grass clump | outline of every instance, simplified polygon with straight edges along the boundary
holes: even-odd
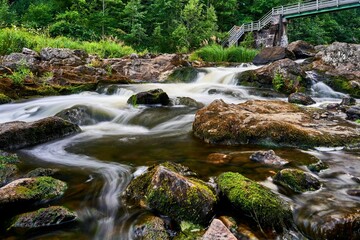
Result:
[[[250,49],[242,47],[236,47],[224,48],[219,45],[213,44],[201,48],[195,51],[190,57],[191,60],[201,60],[209,62],[251,62],[254,58],[258,52],[258,51],[254,49]]]
[[[260,226],[282,228],[291,218],[291,212],[289,206],[282,201],[279,197],[270,190],[238,173],[228,172],[220,175],[217,180],[218,186],[223,195],[230,201],[235,208],[246,213],[256,221]]]
[[[135,50],[128,46],[126,46],[121,42],[115,40],[109,39],[104,39],[100,41],[96,42],[80,41],[76,41],[70,38],[64,37],[60,37],[52,38],[47,35],[43,33],[36,34],[29,32],[25,29],[17,28],[6,28],[0,30],[0,55],[6,55],[15,52],[21,52],[22,48],[26,47],[34,50],[40,52],[44,47],[61,48],[78,49],[83,50],[90,54],[96,54],[103,58],[109,58],[122,57],[130,54],[136,52]]]

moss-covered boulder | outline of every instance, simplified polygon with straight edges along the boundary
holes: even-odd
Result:
[[[292,190],[295,192],[300,193],[308,191],[314,191],[320,189],[321,185],[320,181],[315,177],[309,173],[296,169],[283,169],[276,174],[273,179],[273,182],[284,187]]]
[[[214,213],[214,206],[217,201],[217,198],[210,186],[209,186],[199,179],[185,176],[186,172],[183,167],[173,163],[165,163],[160,165],[150,168],[148,172],[133,180],[128,187],[126,191],[126,198],[136,204],[141,204],[170,217],[178,222],[185,221],[190,221],[196,223],[206,224],[210,220]]]
[[[33,122],[24,122],[20,121],[10,122],[0,124],[0,149],[6,149],[13,150],[38,144],[53,140],[80,132],[81,130],[78,126],[62,119],[58,117],[49,117]]]
[[[0,93],[0,104],[3,104],[8,103],[12,101],[11,98],[10,98],[4,94]]]
[[[36,211],[31,212],[22,214],[15,217],[12,220],[11,226],[7,229],[10,231],[23,230],[27,230],[39,228],[50,227],[52,228],[76,221],[77,217],[76,213],[75,213],[64,207],[60,206],[50,206],[52,207],[42,208]]]
[[[35,178],[24,178],[16,180],[0,188],[0,209],[3,211],[8,210],[12,210],[8,207],[11,207],[16,210],[18,208],[27,208],[30,206],[47,203],[48,202],[60,198],[65,192],[67,188],[66,183],[56,179],[49,177],[39,177]]]
[[[166,230],[164,221],[160,218],[155,216],[148,216],[138,219],[137,223],[135,223],[133,230],[133,239],[150,240],[155,240],[160,239],[165,240],[170,239],[170,237]]]
[[[193,131],[195,136],[209,143],[214,144],[231,145],[248,144],[274,145],[300,147],[329,146],[344,146],[355,143],[360,142],[360,131],[355,124],[350,124],[343,119],[334,117],[323,119],[322,118],[316,119],[316,114],[319,110],[302,108],[293,104],[288,103],[281,101],[250,100],[244,103],[238,104],[228,104],[221,100],[216,100],[209,105],[197,111],[193,125]]]
[[[227,172],[220,175],[217,179],[218,186],[221,192],[230,202],[235,208],[246,213],[262,226],[280,228],[284,227],[291,219],[292,216],[289,205],[269,189],[249,179],[238,173]]]
[[[321,172],[319,171],[324,170],[328,168],[329,166],[327,164],[320,160],[319,160],[315,163],[309,164],[307,167],[310,171],[315,172]]]
[[[140,104],[151,105],[155,104],[168,105],[170,102],[170,100],[167,94],[161,89],[153,89],[155,90],[150,90],[145,92],[141,92],[131,96],[126,103],[134,105]]]
[[[15,178],[18,171],[16,164],[20,162],[18,157],[16,154],[12,154],[4,152],[0,150],[0,187],[1,187],[8,183]]]

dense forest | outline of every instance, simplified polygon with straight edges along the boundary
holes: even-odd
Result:
[[[0,0],[0,28],[15,26],[22,27],[31,31],[44,33],[51,37],[63,36],[78,40],[96,41],[105,38],[118,39],[138,50],[146,50],[156,52],[186,52],[197,48],[205,43],[222,39],[233,24],[239,24],[260,18],[273,7],[292,3],[298,0],[209,0],[14,0]],[[324,44],[339,41],[355,43],[360,41],[360,8],[339,12],[292,20],[289,25],[289,36],[291,41],[300,39],[316,44]]]

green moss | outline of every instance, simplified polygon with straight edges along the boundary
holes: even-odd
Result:
[[[0,164],[15,164],[20,162],[20,161],[17,155],[16,154],[12,154],[4,152],[0,150]]]
[[[268,189],[238,173],[227,172],[220,175],[217,180],[218,186],[220,190],[233,205],[236,208],[247,213],[257,222],[262,226],[279,227],[285,226],[286,222],[291,220],[291,212],[288,205],[282,201],[279,197]]]
[[[170,75],[166,81],[167,82],[173,83],[180,82],[184,82],[186,83],[193,82],[196,78],[198,76],[199,70],[193,67],[182,67],[184,68],[179,68],[174,70],[174,72]]]
[[[308,191],[314,191],[319,189],[321,185],[319,181],[316,178],[309,174],[301,170],[295,169],[283,169],[275,175],[274,180],[273,178],[274,183],[278,184],[282,186],[290,189],[294,191],[295,192],[300,193]]]
[[[7,95],[0,93],[0,104],[4,104],[8,103],[12,101],[11,98],[10,99]]]
[[[320,171],[328,168],[328,165],[320,160],[318,162],[314,163],[311,164],[307,166],[308,169],[313,172],[320,172]]]
[[[181,231],[180,231],[178,235],[177,235],[172,239],[177,240],[189,240],[202,239],[202,235],[203,236],[205,231],[204,231],[203,227],[197,224],[195,224],[191,222],[186,221],[182,221],[180,224]]]
[[[236,74],[235,78],[237,79],[237,85],[247,86],[256,87],[261,87],[260,83],[257,81],[259,80],[257,75],[256,74],[254,70],[249,70],[247,71],[246,71]]]
[[[349,80],[344,77],[338,76],[334,76],[336,77],[330,77],[330,78],[326,83],[336,91],[342,92],[345,93],[350,94],[350,96],[356,98],[360,98],[360,89],[358,88],[352,87],[350,83],[349,84]]]

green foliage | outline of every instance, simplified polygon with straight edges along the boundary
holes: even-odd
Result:
[[[121,57],[135,52],[135,50],[128,46],[123,45],[123,43],[117,40],[110,39],[106,39],[95,42],[87,42],[75,41],[69,38],[63,37],[50,38],[44,34],[34,34],[27,31],[23,29],[13,28],[0,29],[0,55],[9,54],[13,52],[21,52],[22,48],[25,47],[39,51],[43,48],[48,47],[61,48],[80,49],[85,51],[90,54],[96,54],[103,58],[114,57]]]
[[[23,63],[18,67],[16,71],[15,71],[10,75],[7,77],[11,79],[14,86],[22,86],[26,78],[32,78],[34,77],[33,74],[25,63]]]
[[[0,28],[9,26],[13,21],[14,21],[15,17],[14,13],[10,10],[10,7],[7,0],[0,0]]]
[[[0,93],[0,104],[3,104],[11,102],[11,98],[10,98],[6,95],[2,93]]]
[[[241,47],[236,47],[224,48],[219,45],[214,44],[203,47],[197,50],[192,54],[191,59],[200,59],[205,61],[214,62],[251,62],[259,51],[252,49],[248,49]]]
[[[284,79],[282,75],[280,74],[282,73],[277,72],[274,77],[272,82],[273,86],[273,87],[276,91],[280,92],[281,90],[285,85]]]

